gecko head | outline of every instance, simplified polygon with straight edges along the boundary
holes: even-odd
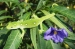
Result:
[[[5,27],[8,29],[15,29],[19,28],[18,23],[14,22],[9,22],[7,26]]]

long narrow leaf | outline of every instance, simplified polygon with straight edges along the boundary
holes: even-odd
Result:
[[[38,41],[37,39],[38,47],[38,49],[46,49],[46,40],[45,42],[44,37],[39,33],[41,32],[37,32],[37,37]]]
[[[52,40],[50,40],[51,45],[51,49],[63,49],[63,47],[61,47],[60,43],[56,44],[55,42],[54,44]]]
[[[5,10],[1,10],[0,13],[0,15],[6,12]]]
[[[17,49],[19,46],[21,42],[21,38],[22,40],[21,36],[21,32],[18,30],[12,30],[11,34],[9,36],[5,45],[3,49]]]
[[[13,18],[10,16],[1,16],[0,19],[1,20],[8,18]]]
[[[5,29],[1,29],[3,30],[0,30],[0,47],[3,46],[9,34],[10,33],[6,33],[10,30]]]
[[[30,30],[30,34],[33,45],[35,49],[37,49],[36,37],[36,28],[31,28]]]
[[[75,49],[75,47],[74,43],[71,42],[73,41],[69,42],[66,41],[67,44],[73,49]]]
[[[26,20],[30,18],[31,12],[29,12],[25,13],[22,17],[20,15],[19,19],[22,20],[20,19],[25,20]]]
[[[75,10],[72,10],[62,6],[55,6],[50,9],[54,11],[55,11],[61,14],[66,16],[67,17],[71,20],[75,22]]]
[[[36,11],[40,9],[43,5],[43,0],[40,0],[37,6]]]
[[[0,2],[19,2],[19,0],[0,0]]]

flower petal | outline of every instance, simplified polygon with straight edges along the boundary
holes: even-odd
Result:
[[[69,36],[68,35],[67,31],[64,29],[62,29],[63,34],[64,32],[65,37]]]
[[[62,43],[63,42],[63,38],[59,37],[61,39],[58,41]]]
[[[57,35],[53,35],[52,40],[56,43],[60,42],[59,41],[59,37]]]
[[[51,27],[43,34],[47,35],[52,34],[53,36],[55,28]]]
[[[53,37],[51,36],[44,36],[45,41],[46,40],[49,40]]]
[[[54,34],[54,29],[55,28],[51,27],[44,33],[44,39],[49,40],[51,39],[53,34]]]
[[[57,34],[62,38],[64,38],[68,36],[68,34],[65,29],[61,29],[56,31],[59,32]]]
[[[61,37],[57,35],[53,35],[52,39],[55,43],[62,42],[63,42],[63,38],[61,38]]]
[[[64,33],[63,35],[62,31],[56,31],[58,32],[57,35],[62,38],[64,38]]]

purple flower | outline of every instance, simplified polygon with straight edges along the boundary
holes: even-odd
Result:
[[[68,34],[65,29],[56,29],[52,27],[50,27],[44,34],[44,39],[48,40],[52,39],[55,43],[62,42],[63,42],[63,39],[68,36]]]

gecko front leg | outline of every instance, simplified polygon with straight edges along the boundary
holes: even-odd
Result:
[[[24,29],[25,28],[20,28],[22,32],[22,36],[21,34],[22,40],[23,38],[25,33],[26,33]]]
[[[44,31],[43,28],[42,23],[40,23],[40,28],[39,32],[42,33]]]
[[[40,28],[39,32],[42,33],[44,31],[42,25],[42,21],[40,24]],[[34,13],[33,16],[35,19],[38,18]]]

